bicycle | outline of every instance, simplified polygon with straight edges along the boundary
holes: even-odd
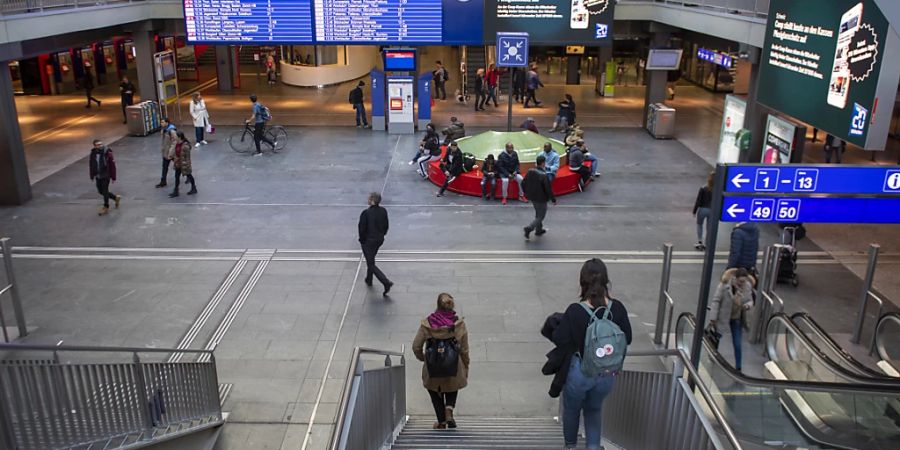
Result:
[[[242,153],[250,153],[256,151],[254,136],[254,129],[249,123],[245,123],[243,130],[239,130],[232,133],[228,139],[228,143],[235,152]],[[276,144],[270,147],[273,153],[277,153],[286,146],[287,138],[286,130],[281,125],[267,126],[263,135]],[[268,145],[264,141],[260,144]]]

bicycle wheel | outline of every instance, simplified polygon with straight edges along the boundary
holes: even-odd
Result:
[[[249,153],[255,149],[253,134],[245,130],[234,131],[229,137],[228,140],[229,144],[234,151],[240,153]]]
[[[274,153],[276,153],[285,148],[287,141],[287,134],[285,130],[282,126],[271,126],[266,132],[268,139],[275,143],[272,149]]]

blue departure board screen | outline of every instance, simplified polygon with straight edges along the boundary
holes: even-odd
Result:
[[[183,0],[185,16],[187,37],[189,42],[274,42],[313,42],[312,14],[309,0]]]
[[[442,0],[313,0],[315,20],[315,36],[317,42],[334,43],[353,43],[376,42],[403,43],[440,43],[442,39]]]

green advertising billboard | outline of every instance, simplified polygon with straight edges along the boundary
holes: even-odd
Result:
[[[873,0],[771,0],[759,76],[758,101],[767,106],[862,147],[866,148],[869,126],[877,106],[878,81],[889,25],[883,14]],[[886,104],[885,109],[894,106]]]

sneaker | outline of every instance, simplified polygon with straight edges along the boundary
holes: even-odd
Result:
[[[453,414],[453,408],[449,407],[448,406],[445,410],[445,411],[447,422],[446,421],[447,428],[452,429],[456,429],[457,427]]]
[[[394,283],[389,281],[384,287],[383,296],[387,296],[389,292],[394,284]]]
[[[122,197],[120,195],[116,195],[114,200],[115,202],[115,208],[118,209],[119,209],[120,204],[121,200]]]
[[[99,216],[103,216],[108,214],[108,207],[101,207],[98,213]]]
[[[599,172],[594,174],[593,175],[594,178],[598,178],[602,175]]]
[[[444,193],[440,192],[439,191],[436,195],[436,197],[443,197],[444,195]]]
[[[356,125],[356,128],[361,128],[361,125]]]
[[[194,188],[193,188],[186,194],[189,195],[193,195],[197,194],[198,191]]]
[[[447,424],[445,423],[435,422],[433,425],[433,429],[438,430],[443,430],[447,428]]]
[[[531,230],[527,227],[525,227],[523,228],[524,232],[524,236],[526,240],[530,240],[530,236]]]
[[[202,140],[201,143],[203,145],[207,145],[208,143],[208,141],[204,140]]]
[[[519,196],[519,201],[525,203],[529,202],[528,201],[526,197],[524,196]]]
[[[256,156],[262,156],[262,152],[257,152],[253,155]]]
[[[583,192],[584,187],[584,183],[583,181],[579,181],[577,187],[578,185],[578,188],[579,192]]]
[[[543,229],[536,231],[535,234],[537,236],[541,236],[547,233],[548,229],[547,228],[543,228]]]
[[[176,191],[172,191],[174,192],[170,193],[168,197],[170,198],[174,198],[179,196],[179,193]]]
[[[507,203],[507,199],[505,198],[503,198],[501,202],[503,204],[501,205],[506,205]]]
[[[196,148],[200,147],[201,143],[200,142],[196,142],[194,147]]]
[[[371,127],[371,126],[367,124],[362,127],[365,129],[370,129]]]
[[[167,183],[164,181],[162,181],[154,187],[158,188],[162,188],[167,186]]]
[[[409,160],[408,165],[410,165],[410,166],[414,164],[414,161],[410,161]]]
[[[97,101],[97,105],[99,109],[102,105],[102,101]]]

